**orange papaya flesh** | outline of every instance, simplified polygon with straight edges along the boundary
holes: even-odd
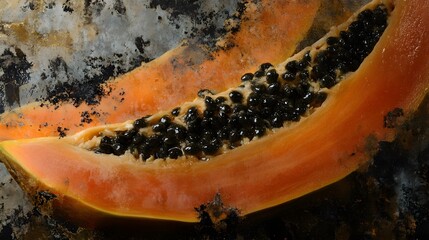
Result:
[[[96,128],[85,132],[82,139],[83,147],[94,150],[99,153],[121,155],[128,153],[139,159],[148,160],[167,158],[176,159],[184,154],[201,159],[207,160],[216,155],[224,153],[254,139],[262,137],[266,134],[297,121],[303,116],[310,114],[323,102],[327,95],[323,89],[332,87],[350,72],[358,68],[360,63],[371,51],[386,27],[388,10],[383,5],[371,10],[367,10],[359,14],[356,21],[351,22],[345,31],[340,31],[339,36],[331,36],[326,39],[326,45],[322,42],[310,50],[306,49],[285,64],[286,71],[281,74],[268,63],[262,64],[256,74],[248,73],[244,74],[244,80],[238,88],[232,88],[219,94],[205,93],[194,101],[175,108],[171,113],[161,112],[153,116],[144,117],[136,120],[131,124],[121,124],[108,127]]]
[[[286,2],[279,0],[270,1],[263,0],[258,3],[248,3],[237,33],[227,35],[217,42],[219,49],[213,52],[208,47],[186,42],[155,60],[109,82],[105,88],[105,92],[110,92],[108,96],[102,97],[98,105],[89,105],[84,103],[77,107],[71,102],[63,102],[59,104],[53,104],[37,102],[29,104],[5,113],[0,116],[0,140],[15,139],[48,136],[59,136],[59,130],[65,130],[66,134],[71,134],[90,126],[124,121],[172,107],[179,102],[191,100],[199,89],[223,90],[229,87],[237,85],[243,72],[249,71],[255,66],[267,60],[278,63],[293,53],[297,44],[303,37],[310,27],[320,5],[320,0],[312,1],[290,1]]]
[[[373,50],[355,72],[349,74],[336,85],[329,89],[324,89],[328,94],[326,101],[311,114],[286,127],[275,129],[272,133],[216,156],[207,161],[198,161],[190,156],[172,160],[159,160],[143,163],[137,161],[130,155],[99,154],[83,148],[81,144],[105,129],[123,129],[132,122],[91,128],[72,136],[64,138],[47,138],[7,141],[0,143],[2,159],[24,189],[32,195],[39,191],[49,191],[57,196],[52,201],[54,208],[66,211],[75,218],[82,219],[89,215],[146,219],[161,219],[191,222],[198,220],[194,208],[211,200],[218,192],[227,206],[235,207],[244,215],[291,200],[341,179],[369,160],[377,147],[377,141],[393,139],[396,130],[385,126],[385,116],[394,109],[400,108],[406,116],[415,111],[427,93],[429,85],[429,23],[429,3],[421,0],[382,1],[395,6],[388,20],[389,24]],[[312,49],[316,49],[327,39],[325,38],[315,44]],[[367,8],[382,2],[375,0]],[[339,30],[334,28],[332,34]],[[278,69],[285,67],[283,63]]]

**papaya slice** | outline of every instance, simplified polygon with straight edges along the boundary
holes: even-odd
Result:
[[[27,138],[45,136],[59,136],[58,130],[66,130],[66,134],[71,134],[90,126],[124,121],[172,107],[179,102],[192,100],[195,93],[200,89],[207,88],[220,91],[238,84],[242,72],[247,71],[268,59],[273,62],[278,63],[293,53],[297,44],[312,25],[321,1],[273,1],[263,0],[257,3],[246,3],[238,33],[228,33],[224,38],[218,40],[216,49],[214,50],[205,45],[186,42],[155,60],[136,69],[108,83],[105,87],[105,92],[111,92],[108,96],[102,97],[99,104],[94,105],[82,104],[77,106],[72,102],[64,102],[57,104],[51,104],[44,102],[35,102],[5,113],[0,116],[0,140]]]
[[[423,0],[402,0],[390,1],[374,0],[359,11],[345,23],[332,29],[325,37],[275,68],[269,64],[263,64],[257,72],[243,75],[244,80],[239,86],[217,94],[208,94],[171,111],[166,111],[122,123],[89,128],[72,136],[59,139],[54,137],[5,141],[0,144],[1,159],[23,188],[32,196],[50,192],[50,210],[62,212],[65,216],[94,226],[107,218],[158,219],[191,222],[199,221],[195,208],[220,194],[226,206],[238,209],[240,214],[244,215],[289,201],[341,179],[367,162],[377,149],[378,141],[393,140],[396,131],[394,118],[406,117],[414,112],[427,94],[429,81],[429,3]],[[217,127],[209,118],[221,120],[224,114],[227,122]],[[168,132],[174,132],[176,140],[172,141]],[[227,133],[209,130],[225,128]]]

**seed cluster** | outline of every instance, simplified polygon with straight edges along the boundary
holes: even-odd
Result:
[[[372,10],[367,9],[358,14],[357,20],[351,23],[346,31],[340,31],[339,36],[335,37],[328,37],[326,41],[327,45],[326,49],[317,52],[313,60],[308,52],[300,61],[291,61],[286,64],[286,71],[281,77],[286,81],[314,81],[319,83],[321,87],[330,88],[336,84],[338,80],[348,72],[352,72],[357,70],[363,61],[370,53],[381,36],[387,26],[387,11],[383,6],[379,6]]]
[[[178,107],[156,120],[144,117],[135,121],[130,131],[116,132],[116,136],[101,136],[100,145],[94,150],[99,153],[122,155],[128,150],[137,158],[145,160],[152,158],[159,159],[171,158],[175,159],[183,155],[191,155],[201,159],[206,159],[211,156],[219,154],[222,148],[232,149],[242,145],[246,141],[261,137],[276,128],[282,128],[286,122],[298,121],[311,109],[317,108],[323,103],[327,96],[322,89],[334,86],[344,74],[357,70],[359,66],[367,55],[371,52],[387,25],[387,10],[381,5],[372,10],[365,10],[359,14],[356,21],[352,22],[346,31],[341,31],[338,36],[326,38],[327,47],[313,52],[307,51],[301,59],[288,62],[285,66],[284,72],[279,74],[270,63],[263,63],[256,72],[244,74],[241,79],[243,83],[234,90],[220,94],[215,94],[209,90],[201,90],[197,95],[203,100],[203,104],[197,104],[184,108]],[[320,90],[314,86],[321,86]]]

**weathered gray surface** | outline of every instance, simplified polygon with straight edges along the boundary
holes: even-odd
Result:
[[[134,68],[144,62],[155,58],[175,46],[184,38],[205,38],[201,33],[205,27],[213,27],[214,37],[219,36],[216,30],[221,29],[226,18],[235,12],[237,0],[198,1],[194,3],[152,0],[141,1],[135,0],[113,0],[81,1],[21,0],[19,1],[0,1],[0,111],[44,97],[57,85],[63,82],[82,81],[96,83]]]

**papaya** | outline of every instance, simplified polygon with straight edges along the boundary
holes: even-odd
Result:
[[[97,105],[83,103],[78,106],[73,102],[62,102],[53,104],[49,102],[34,102],[5,113],[0,116],[0,140],[26,138],[46,136],[57,136],[64,133],[71,134],[90,126],[123,121],[171,107],[180,102],[192,100],[196,90],[207,88],[220,91],[238,84],[242,71],[248,71],[258,64],[268,59],[274,62],[279,62],[293,53],[297,44],[304,36],[312,24],[320,5],[321,0],[311,1],[273,1],[264,0],[255,3],[250,2],[245,4],[245,10],[241,17],[241,22],[237,30],[234,22],[230,23],[230,32],[216,42],[217,46],[212,48],[204,44],[186,41],[174,49],[169,51],[160,57],[134,70],[107,83],[102,91],[110,94],[102,97]]]
[[[220,196],[225,207],[217,207],[209,214],[215,221],[223,218],[233,211],[242,216],[281,204],[338,181],[367,163],[378,149],[378,142],[394,140],[397,130],[396,126],[416,111],[429,90],[429,2],[422,0],[374,0],[355,13],[348,21],[336,27],[320,40],[276,66],[268,63],[262,64],[256,72],[244,74],[238,86],[219,93],[207,92],[202,96],[169,110],[119,123],[92,127],[63,138],[51,137],[4,141],[0,143],[0,157],[10,172],[29,196],[48,196],[47,212],[64,216],[86,225],[95,226],[109,219],[132,219],[195,222],[199,220],[195,208],[210,207],[214,204],[203,205]]]

